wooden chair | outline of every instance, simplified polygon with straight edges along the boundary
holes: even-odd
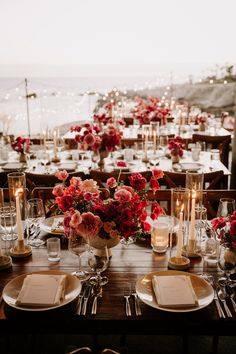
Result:
[[[0,172],[0,188],[7,188],[8,186],[8,180],[7,175],[12,172],[16,172],[16,170],[10,170],[8,171],[4,171]]]
[[[204,142],[206,143],[206,147],[210,149],[219,149],[221,162],[228,168],[229,162],[229,152],[231,140],[231,135],[221,136],[212,136],[201,134],[193,134],[192,139],[193,143],[200,142]]]
[[[147,193],[147,197],[149,201],[154,201],[156,200],[164,210],[165,210],[166,214],[171,215],[171,189],[160,189],[154,194],[150,189]]]
[[[26,175],[26,184],[30,191],[31,191],[36,187],[52,187],[61,182],[59,180],[55,175],[37,174],[27,172]],[[85,179],[85,174],[82,172],[71,172],[68,177],[66,181],[66,184],[68,184],[69,180],[73,177],[80,177],[81,179]]]
[[[90,173],[90,178],[95,180],[99,186],[99,187],[104,188],[107,180],[108,178],[113,177],[117,180],[119,175],[119,171],[107,172],[102,171],[98,170],[91,170]],[[122,172],[120,175],[120,176],[119,180],[123,182],[127,185],[130,185],[129,181],[129,177],[133,174],[130,172]],[[151,177],[152,174],[151,171],[143,171],[145,172],[140,172],[141,175],[147,179],[147,181],[149,181]]]
[[[160,183],[166,185],[168,189],[169,188],[175,188],[181,186],[181,187],[185,187],[186,177],[186,173],[180,172],[172,172],[166,171],[164,172],[164,176],[160,181]],[[204,179],[203,188],[206,189],[221,189],[224,184],[224,175],[223,171],[219,170],[221,171],[217,171],[206,173],[204,173]]]
[[[203,192],[203,203],[207,210],[208,219],[211,219],[216,217],[218,208],[219,202],[221,198],[232,198],[236,200],[236,189],[233,189],[229,190],[207,190]]]

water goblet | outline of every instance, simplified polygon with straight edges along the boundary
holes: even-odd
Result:
[[[219,247],[218,262],[218,266],[223,272],[223,276],[219,279],[219,283],[222,285],[227,285],[231,282],[230,277],[231,274],[234,273],[236,266],[236,254],[235,250],[231,250],[228,246],[227,244],[221,244]]]
[[[78,269],[71,274],[74,275],[82,281],[86,281],[90,276],[89,272],[86,271],[82,269],[82,259],[81,261],[82,254],[84,254],[87,250],[88,245],[85,238],[77,234],[71,229],[70,230],[69,239],[68,243],[68,247],[69,251],[77,256],[78,256]]]
[[[28,240],[28,244],[34,247],[38,247],[44,244],[45,242],[44,240],[39,238],[40,230],[40,224],[44,221],[45,217],[45,212],[43,203],[42,199],[38,198],[32,198],[34,199],[29,199],[26,206],[27,220]]]
[[[90,246],[89,247],[88,259],[88,263],[92,271],[96,273],[96,275],[91,277],[89,281],[90,281],[91,284],[99,286],[102,286],[108,283],[108,278],[105,276],[101,276],[101,274],[105,269],[106,271],[109,261],[109,257],[108,250],[107,246],[102,247],[104,248],[98,250]]]
[[[231,198],[221,198],[219,204],[217,212],[217,217],[226,217],[232,214],[233,214],[233,212],[236,208],[235,200]]]
[[[45,172],[48,173],[48,170],[47,165],[50,161],[50,156],[48,151],[46,150],[40,150],[42,151],[38,151],[38,159],[39,159],[41,163],[44,167]]]

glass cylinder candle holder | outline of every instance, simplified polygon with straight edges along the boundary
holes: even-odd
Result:
[[[187,171],[186,174],[186,183],[185,187],[189,189],[191,192],[192,194],[192,191],[195,191],[196,195],[195,196],[195,204],[196,206],[200,206],[202,205],[203,191],[203,187],[204,177],[203,173],[201,173],[194,171]]]
[[[25,220],[25,213],[26,193],[26,182],[25,173],[21,172],[12,172],[7,175],[8,179],[9,197],[11,206],[17,207],[16,206],[16,197],[18,197],[19,201],[21,217],[22,220]]]
[[[182,236],[181,245],[178,239],[176,240],[178,248],[182,249],[183,245],[185,245],[187,241],[188,226],[189,218],[189,210],[190,194],[190,190],[187,188],[180,188],[182,187],[178,188],[171,189],[171,213],[172,219],[175,224],[179,224],[180,222],[180,218],[182,218]],[[171,245],[170,245],[172,249],[173,243],[173,238],[172,236],[170,240]],[[175,230],[175,228],[172,229]]]

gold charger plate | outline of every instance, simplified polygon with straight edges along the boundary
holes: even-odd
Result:
[[[181,271],[169,270],[162,271],[152,272],[139,279],[136,284],[136,291],[140,299],[146,304],[154,308],[165,311],[172,312],[176,312],[178,313],[196,311],[201,309],[209,305],[213,301],[214,295],[214,290],[210,284],[200,277],[194,274],[186,272]],[[153,275],[162,276],[185,275],[190,276],[193,288],[195,292],[199,302],[199,306],[195,307],[185,307],[177,308],[179,307],[174,308],[160,307],[157,302],[153,289],[152,284],[152,279]]]
[[[45,307],[26,307],[28,306],[21,307],[16,305],[16,300],[21,289],[23,284],[24,278],[29,274],[24,274],[17,277],[8,282],[4,288],[2,293],[4,301],[10,306],[18,310],[33,312],[46,311],[54,309],[59,308],[68,304],[74,300],[79,294],[81,290],[81,283],[79,279],[72,275],[61,271],[50,270],[48,271],[41,271],[29,273],[30,274],[50,274],[63,275],[67,275],[66,283],[65,296],[64,300],[62,300],[60,304],[55,306]]]
[[[59,216],[53,216],[45,219],[40,225],[41,230],[47,233],[53,234],[56,235],[64,235],[64,230],[60,231],[62,232],[58,231],[57,232],[52,230],[51,229],[51,228],[56,217],[57,218],[61,218],[63,221],[63,216],[61,215],[57,215]]]

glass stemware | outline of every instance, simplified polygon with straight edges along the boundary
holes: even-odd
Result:
[[[226,244],[221,244],[219,247],[219,251],[218,264],[219,268],[224,272],[223,276],[219,279],[219,283],[222,285],[227,285],[231,282],[230,275],[235,272],[236,264],[236,252],[233,250],[229,249]]]
[[[236,209],[235,200],[231,198],[221,198],[219,204],[217,212],[217,217],[226,217],[232,214],[234,213],[232,212]]]
[[[38,158],[44,167],[45,172],[48,173],[47,163],[48,165],[50,161],[50,156],[48,151],[46,150],[40,150],[42,151],[38,151]]]
[[[34,199],[29,199],[27,202],[26,208],[27,216],[27,222],[28,240],[28,244],[35,247],[38,247],[44,244],[45,242],[44,240],[39,238],[40,230],[40,224],[44,221],[45,217],[45,213],[42,199],[38,198],[32,198]]]
[[[87,250],[88,245],[85,238],[81,236],[76,234],[72,231],[70,231],[70,235],[68,243],[68,247],[69,251],[77,256],[78,256],[78,267],[76,271],[72,273],[74,275],[82,281],[86,281],[90,276],[89,272],[83,270],[82,267],[82,263],[81,258],[83,253],[84,254]]]
[[[104,246],[104,248],[98,250],[90,246],[89,245],[88,263],[90,267],[93,272],[96,272],[96,275],[91,277],[89,281],[93,284],[98,286],[102,286],[108,283],[108,278],[105,276],[101,276],[101,274],[105,269],[106,271],[109,261],[109,257],[108,250],[107,246]]]

